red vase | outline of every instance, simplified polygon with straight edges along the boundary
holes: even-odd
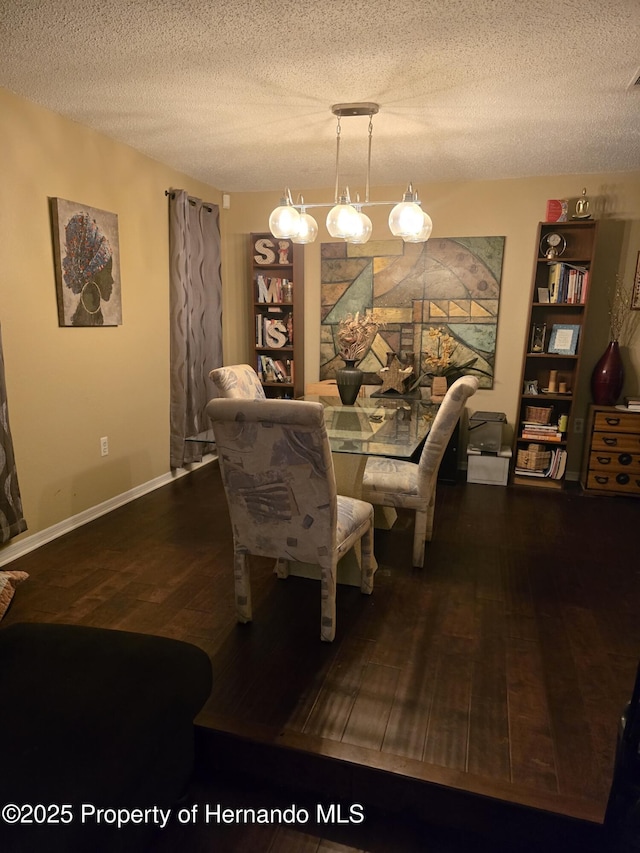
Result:
[[[624,370],[621,356],[618,341],[611,341],[596,365],[591,376],[591,391],[594,402],[598,405],[615,405],[622,391],[624,380]]]

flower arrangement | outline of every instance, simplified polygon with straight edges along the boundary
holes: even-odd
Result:
[[[640,313],[631,309],[633,294],[633,284],[625,283],[623,278],[618,274],[610,285],[608,291],[610,335],[611,341],[616,341],[622,346],[630,344],[637,332],[640,319]]]
[[[474,357],[463,363],[456,363],[454,358],[458,345],[454,338],[442,328],[433,327],[429,329],[430,349],[424,353],[423,358],[424,367],[422,372],[411,385],[411,390],[417,388],[426,377],[443,377],[456,380],[468,370],[486,375],[490,374],[474,366],[479,357]]]
[[[371,345],[380,325],[373,317],[372,313],[361,314],[357,312],[354,316],[349,314],[340,321],[337,332],[338,346],[338,354],[346,361],[357,361],[363,357]]]

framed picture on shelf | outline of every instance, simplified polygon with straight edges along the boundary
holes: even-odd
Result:
[[[548,352],[553,354],[566,355],[576,355],[580,329],[580,325],[562,324],[554,324],[551,331]]]
[[[545,287],[540,287],[537,289],[538,295],[538,302],[541,303],[545,303],[545,304],[550,302],[550,293],[549,288]]]
[[[546,324],[540,324],[534,323],[532,327],[530,349],[531,353],[543,353],[545,344],[546,332]]]

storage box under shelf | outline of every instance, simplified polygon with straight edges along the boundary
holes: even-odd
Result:
[[[510,461],[512,454],[511,448],[504,444],[498,453],[486,453],[467,447],[467,482],[494,485],[506,486],[508,481]]]

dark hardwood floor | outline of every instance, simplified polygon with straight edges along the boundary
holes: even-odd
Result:
[[[400,844],[398,831],[384,848],[382,828],[372,838],[342,839],[307,827],[271,829],[260,844],[246,846],[252,830],[228,829],[218,850],[460,850],[482,849],[436,837],[436,826],[457,823],[460,833],[502,826],[539,849],[549,850],[546,838],[567,832],[562,850],[586,849],[583,833],[597,835],[610,785],[618,717],[630,694],[640,651],[638,528],[640,504],[630,499],[583,497],[577,488],[559,492],[464,484],[439,484],[434,535],[423,571],[411,569],[411,517],[401,517],[393,531],[376,531],[377,573],[372,597],[340,584],[336,642],[324,645],[319,639],[319,584],[302,578],[275,579],[271,560],[253,560],[254,622],[236,625],[233,603],[230,526],[218,469],[214,462],[11,563],[28,574],[3,624],[19,621],[57,621],[155,633],[191,641],[210,653],[214,671],[214,692],[198,720],[200,795],[219,796],[220,774],[234,782],[227,795],[240,803],[252,791],[294,790],[403,815],[405,829],[415,816],[432,823],[428,846],[421,831]],[[179,849],[214,849],[191,841]]]

